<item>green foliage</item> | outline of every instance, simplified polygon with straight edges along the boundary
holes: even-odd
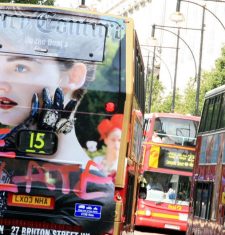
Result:
[[[178,108],[180,112],[182,109],[182,113],[187,114],[195,115],[196,103],[196,80],[195,82],[194,78],[190,78],[185,89],[184,93],[182,97],[182,106]]]
[[[117,105],[117,111],[122,114],[124,110],[124,104],[126,95],[123,91],[125,86],[125,80],[119,81],[120,72],[124,74],[124,67],[120,68],[119,65],[119,43],[108,39],[106,43],[106,51],[104,63],[96,65],[95,77],[94,81],[90,82],[87,88],[87,92],[84,96],[78,108],[76,116],[76,131],[79,141],[83,147],[86,145],[86,141],[91,140],[98,141],[98,149],[100,149],[104,143],[99,140],[99,134],[97,130],[97,126],[100,122],[107,114],[105,110],[105,105],[108,101],[113,102]],[[100,155],[100,153],[93,153],[89,155],[95,157],[95,154]],[[83,135],[84,130],[91,130],[84,135]],[[122,90],[118,93],[120,88]]]
[[[215,62],[215,67],[212,71],[206,72],[203,74],[204,84],[206,86],[203,86],[204,90],[207,91],[222,85],[225,84],[225,48],[224,46],[221,50],[221,57],[218,58]]]
[[[153,81],[153,85],[152,98],[151,112],[171,112],[172,102],[172,96],[173,96],[172,92],[165,96],[164,94],[165,88],[160,80],[155,77],[154,77]],[[180,94],[179,90],[177,88],[176,92],[175,103],[175,112],[178,112],[183,113],[183,109],[182,108],[183,106],[182,101],[182,97]],[[148,113],[148,107],[150,96],[150,94],[147,90],[146,95],[146,113]],[[150,80],[151,78],[149,77],[148,79]]]
[[[163,98],[159,104],[156,110],[154,111],[157,112],[171,112],[172,96],[172,92],[171,92]]]
[[[18,3],[29,4],[44,5],[54,5],[55,0],[0,0],[0,3]]]
[[[152,98],[151,104],[152,102],[151,108],[151,112],[157,112],[158,108],[158,107],[160,104],[162,99],[164,88],[161,81],[155,77],[153,79],[153,88],[152,95],[151,100]],[[146,95],[145,110],[147,114],[148,112],[149,106],[150,92],[148,91],[146,91]],[[148,90],[150,89],[150,85],[151,76],[149,76],[148,79],[148,84],[146,85]]]
[[[91,84],[91,89],[94,89],[99,90],[99,84],[101,84],[101,87],[104,87],[104,90],[109,90],[109,91],[118,86],[119,66],[119,62],[117,54],[119,49],[119,45],[118,42],[114,42],[110,39],[106,41],[106,53],[105,57],[104,62],[101,66],[101,64],[97,67],[96,76],[98,78],[99,82],[95,84]],[[109,79],[104,79],[107,77]]]
[[[162,100],[161,98],[161,103],[159,104],[157,110],[155,111],[160,112],[173,112],[171,111],[172,109],[173,95],[171,91],[168,95],[166,95]],[[182,97],[179,91],[179,89],[176,90],[175,99],[175,108],[174,112],[183,113],[183,111],[182,106],[183,108],[182,101]]]
[[[225,46],[221,50],[221,55],[215,62],[215,67],[210,71],[203,71],[200,83],[199,106],[199,113],[201,113],[203,105],[206,92],[220,86],[225,84]],[[194,78],[190,78],[184,90],[184,94],[180,94],[179,90],[176,91],[175,108],[174,112],[180,113],[187,114],[195,115],[196,103],[196,94],[197,84]],[[159,80],[160,87],[155,81],[153,88],[153,95],[151,112],[171,112],[172,98],[172,92],[165,96],[163,95],[165,89]],[[149,91],[146,94],[146,100],[149,101]]]
[[[204,101],[204,99],[206,92],[222,85],[225,84],[225,48],[224,46],[221,50],[221,55],[215,62],[215,68],[214,68],[210,71],[203,71],[200,83],[199,106],[199,114],[200,112],[201,114]],[[196,100],[196,82],[191,77],[186,87],[185,92],[183,98],[184,102],[183,103],[183,109],[186,113],[195,114]]]
[[[157,111],[159,104],[161,103],[163,91],[164,91],[164,88],[161,82],[160,80],[159,82],[159,79],[154,78],[154,82],[153,85],[154,83],[152,98],[152,104],[151,111],[153,112]]]

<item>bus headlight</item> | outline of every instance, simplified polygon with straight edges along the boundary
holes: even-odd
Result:
[[[145,214],[147,215],[145,216],[150,216],[151,215],[151,211],[150,210],[146,210]]]
[[[179,220],[182,221],[187,221],[188,217],[188,214],[179,213]]]
[[[151,215],[151,211],[149,210],[138,210],[136,214],[142,216],[150,216]]]

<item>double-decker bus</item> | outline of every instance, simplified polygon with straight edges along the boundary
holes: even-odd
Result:
[[[190,211],[188,219],[188,223],[187,234],[195,235],[200,234],[225,234],[225,183],[224,179],[225,175],[225,130],[225,85],[214,89],[206,93],[197,138],[197,144],[196,159],[193,171]]]
[[[142,176],[140,180],[139,198],[137,206],[135,223],[137,227],[151,227],[183,231],[186,231],[189,205],[190,184],[195,156],[195,151],[196,137],[199,120],[200,118],[196,116],[185,115],[173,113],[152,113],[145,115],[145,139],[143,143],[143,155]]]
[[[134,228],[134,219],[143,130],[144,96],[144,68],[137,36],[131,19],[93,12],[86,8],[70,9],[34,5],[0,4],[0,171],[0,234],[9,235],[113,235],[131,233]]]

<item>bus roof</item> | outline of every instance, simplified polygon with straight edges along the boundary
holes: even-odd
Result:
[[[199,116],[195,116],[188,114],[171,113],[148,113],[150,114],[145,114],[145,119],[151,118],[153,117],[157,118],[158,117],[163,117],[176,118],[185,119],[189,120],[200,121],[200,117]]]
[[[205,98],[208,98],[212,96],[216,95],[225,91],[225,85],[222,85],[222,86],[215,88],[211,90],[206,93]]]
[[[5,8],[14,7],[22,7],[25,11],[25,8],[32,9],[33,7],[33,11],[40,9],[40,11],[48,11],[52,12],[65,13],[66,10],[68,14],[74,12],[72,13],[87,14],[90,16],[97,16],[105,17],[103,16],[124,20],[122,21],[130,22],[134,23],[134,22],[133,18],[119,15],[106,12],[105,13],[92,9],[87,6],[77,6],[76,8],[64,7],[48,5],[41,5],[22,3],[4,3],[0,2],[0,7],[7,7]]]

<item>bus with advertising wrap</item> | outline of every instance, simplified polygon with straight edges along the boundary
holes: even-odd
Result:
[[[191,235],[204,234],[216,234],[220,235],[225,234],[225,158],[225,84],[206,93],[199,128],[197,135],[197,144],[196,159],[193,171],[193,173],[190,202],[190,211],[188,221],[187,234]]]
[[[112,235],[126,234],[133,231],[139,169],[141,158],[141,142],[143,138],[144,108],[144,67],[137,36],[131,19],[93,12],[86,8],[70,9],[38,5],[0,4],[0,166],[0,234],[9,235]]]
[[[145,115],[145,126],[144,131],[145,135],[145,139],[143,143],[143,162],[139,185],[139,196],[136,213],[135,223],[137,228],[140,227],[152,227],[182,231],[186,231],[189,203],[190,183],[195,156],[195,150],[196,136],[198,125],[200,118],[196,116],[185,115],[173,113],[153,113]]]

